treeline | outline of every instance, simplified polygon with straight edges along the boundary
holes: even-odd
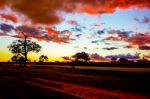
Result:
[[[150,62],[149,61],[147,62],[139,62],[141,61],[137,62],[61,62],[55,61],[57,62],[28,62],[28,64],[33,65],[40,65],[44,66],[45,64],[45,66],[52,65],[57,65],[64,66],[62,65],[69,66],[91,66],[106,67],[130,67],[145,68],[150,68]],[[10,62],[12,64],[16,64],[14,62]]]

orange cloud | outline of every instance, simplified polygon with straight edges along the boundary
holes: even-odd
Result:
[[[150,45],[149,47],[150,41],[150,34],[148,33],[143,33],[145,34],[139,33],[137,33],[131,36],[128,35],[128,33],[130,33],[130,30],[129,32],[116,32],[117,33],[118,33],[118,36],[114,37],[115,36],[109,36],[103,40],[119,41],[124,41],[129,43],[131,45],[126,47],[127,48],[132,48],[134,46],[139,46],[137,47],[141,50],[150,50]],[[114,31],[111,33],[115,33]],[[125,34],[127,33],[127,35]]]
[[[7,1],[8,0],[1,0],[0,3],[0,9],[3,9],[4,8]]]
[[[33,23],[55,24],[61,21],[61,15],[58,14],[59,11],[62,11],[74,13],[84,13],[96,15],[99,14],[107,13],[111,13],[115,12],[116,8],[125,9],[132,7],[147,8],[149,9],[150,8],[150,4],[149,0],[18,0],[1,0],[0,5],[0,7],[5,6],[3,5],[9,4],[13,10],[17,11],[24,14],[25,15],[32,20]]]
[[[150,59],[150,55],[144,55],[145,58]]]
[[[29,39],[30,39],[34,38],[40,41],[50,41],[58,43],[69,43],[70,39],[70,37],[72,34],[73,33],[68,30],[59,31],[55,30],[50,27],[49,28],[37,27],[30,25],[22,25],[15,27],[9,24],[1,23],[0,26],[0,31],[3,31],[1,32],[0,32],[0,36],[8,36],[18,38],[23,38],[25,34],[28,38]],[[10,31],[14,31],[18,34],[14,35],[12,35],[11,36]]]
[[[100,62],[102,61],[105,62],[103,61],[107,62],[110,61],[104,57],[101,56],[97,53],[92,53],[90,56],[91,60],[96,62]]]
[[[9,21],[13,21],[11,22],[17,23],[18,21],[18,19],[16,15],[12,14],[0,14],[0,15],[4,20]]]
[[[141,33],[137,34],[128,39],[128,43],[129,42],[133,45],[141,45],[142,46],[143,45],[150,44],[150,36],[147,32],[147,34],[139,34]]]

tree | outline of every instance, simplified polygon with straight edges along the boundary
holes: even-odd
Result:
[[[12,59],[11,57],[12,62],[19,63],[21,64],[24,63],[24,57],[19,54],[17,54],[13,56],[12,55]]]
[[[75,53],[77,54],[73,55],[73,58],[76,60],[74,61],[86,62],[90,60],[89,54],[85,52],[78,52],[80,53]]]
[[[128,62],[128,59],[124,58],[120,58],[119,61],[122,62]]]
[[[39,62],[44,62],[48,60],[48,57],[45,55],[41,55],[39,58]]]
[[[10,51],[14,54],[19,55],[21,55],[23,58],[21,59],[22,61],[24,57],[24,67],[25,65],[26,67],[27,58],[28,60],[27,56],[29,52],[34,52],[38,53],[41,49],[41,46],[35,42],[30,41],[32,40],[27,40],[27,37],[24,38],[26,39],[21,40],[17,40],[13,42],[12,41],[12,45],[11,43],[8,47]]]
[[[18,57],[15,55],[11,57],[11,61],[16,63],[18,61]]]
[[[116,62],[117,58],[114,57],[112,58],[111,59],[112,62]]]
[[[18,63],[23,64],[25,59],[22,55],[18,60]]]

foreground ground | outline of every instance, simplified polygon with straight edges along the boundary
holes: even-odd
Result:
[[[120,68],[120,70],[106,69],[103,66],[103,69],[97,69],[79,68],[79,67],[75,69],[69,68],[66,66],[60,68],[60,66],[35,66],[24,68],[17,65],[5,64],[0,64],[0,99],[51,99],[49,98],[55,99],[53,98],[60,99],[76,99],[80,98],[91,99],[149,99],[150,97],[150,91],[149,93],[150,87],[150,74],[149,69],[136,69],[136,72],[133,68],[133,72],[132,72],[129,67],[128,69]]]

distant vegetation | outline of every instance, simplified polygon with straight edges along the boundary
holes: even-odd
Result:
[[[75,60],[75,61],[80,62],[88,62],[90,59],[89,54],[85,52],[79,52],[81,53],[76,53],[76,54],[72,56]]]
[[[45,55],[41,55],[39,58],[39,62],[42,63],[47,61],[48,59],[49,58]]]
[[[41,49],[42,47],[38,44],[37,43],[27,39],[29,37],[24,34],[26,33],[22,33],[24,37],[20,40],[17,40],[11,43],[8,47],[10,51],[15,55],[13,57],[12,55],[11,61],[15,63],[24,64],[25,67],[27,62],[34,63],[50,64],[67,65],[71,65],[72,67],[79,66],[77,65],[82,66],[80,65],[85,66],[116,66],[123,67],[121,66],[129,67],[150,67],[150,66],[148,66],[150,63],[150,61],[149,61],[146,59],[145,58],[138,60],[135,62],[122,57],[118,59],[119,58],[112,57],[110,60],[110,62],[96,62],[90,61],[91,59],[90,55],[88,53],[84,52],[78,52],[73,55],[74,56],[68,57],[61,57],[65,59],[65,60],[69,60],[69,62],[48,62],[48,56],[44,55],[41,55],[39,58],[39,62],[33,61],[35,62],[30,62],[30,60],[28,58],[28,54],[29,52],[33,52],[38,53]],[[131,65],[132,63],[132,66]]]

